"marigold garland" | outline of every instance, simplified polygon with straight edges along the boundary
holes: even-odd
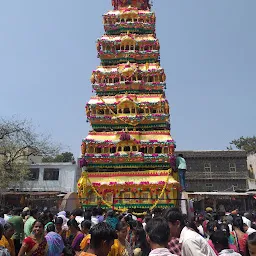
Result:
[[[94,193],[99,197],[103,204],[104,204],[110,208],[112,208],[116,211],[118,211],[125,212],[129,210],[127,208],[123,209],[121,209],[114,207],[106,201],[103,198],[98,192],[90,180],[86,171],[85,174],[86,179],[93,190]],[[168,175],[166,179],[165,183],[160,194],[159,194],[158,198],[153,205],[148,209],[151,211],[158,205],[159,201],[159,199],[163,196],[164,192],[166,189],[170,176],[172,172],[172,169],[169,169],[168,171]],[[145,215],[146,213],[147,212],[140,213],[132,212],[132,214],[139,216]]]

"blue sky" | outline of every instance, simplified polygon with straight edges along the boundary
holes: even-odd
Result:
[[[154,0],[153,10],[157,13],[157,33],[161,46],[161,64],[165,69],[168,84],[167,95],[171,108],[172,134],[179,150],[225,149],[231,140],[238,137],[255,135],[256,119],[255,103],[256,87],[256,39],[255,30],[256,18],[255,14],[256,0],[224,0],[206,1]],[[20,118],[31,119],[39,132],[51,134],[53,140],[63,144],[65,149],[72,151],[77,157],[80,152],[81,139],[86,136],[90,128],[84,113],[84,108],[92,92],[89,77],[98,64],[95,42],[103,33],[102,14],[111,9],[111,0],[53,0],[35,0],[17,1],[2,1],[0,11],[0,115],[7,117],[16,115]]]

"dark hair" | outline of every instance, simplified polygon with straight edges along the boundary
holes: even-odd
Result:
[[[230,231],[229,227],[227,223],[221,223],[220,225],[219,223],[218,230],[219,230],[223,231],[227,237],[228,239],[230,236]]]
[[[14,208],[12,211],[14,216],[15,215],[19,215],[22,211],[22,209],[20,208],[16,208],[18,207]]]
[[[83,218],[84,214],[84,211],[82,209],[78,208],[72,211],[74,212],[70,213],[74,216],[82,216]]]
[[[73,227],[78,230],[80,230],[78,223],[75,219],[72,219],[67,222],[68,227]]]
[[[98,207],[97,210],[98,211],[98,215],[103,215],[104,212],[102,208],[100,207]]]
[[[184,217],[180,210],[177,208],[167,208],[164,212],[163,216],[164,216],[167,221],[172,223],[174,224],[177,220],[180,221],[181,227],[184,227],[185,226],[185,222]]]
[[[213,233],[210,237],[211,240],[214,245],[218,244],[222,245],[225,249],[228,249],[229,247],[228,238],[224,232],[220,230],[218,230],[214,232]]]
[[[116,228],[117,231],[120,231],[125,228],[128,228],[129,225],[127,225],[129,224],[124,221],[121,221],[117,223]]]
[[[207,225],[207,231],[211,233],[213,233],[215,231],[215,227],[217,230],[218,226],[218,222],[213,220],[212,220],[208,222]]]
[[[61,224],[62,226],[63,222],[63,219],[61,217],[57,217],[55,220],[55,224]]]
[[[178,156],[183,158],[183,154],[178,154]]]
[[[115,212],[111,209],[107,211],[107,216],[110,217],[114,217],[115,216]]]
[[[161,245],[166,245],[168,242],[170,234],[170,230],[169,226],[167,222],[164,218],[160,217],[157,217],[152,219],[147,223],[146,228],[146,232],[153,243]]]
[[[12,223],[6,222],[3,227],[5,232],[6,230],[7,232],[7,230],[12,228],[13,229],[14,229],[14,225]]]
[[[34,227],[36,223],[41,223],[42,225],[43,226],[44,226],[44,222],[40,219],[38,219],[34,221],[32,225],[32,229]]]
[[[255,232],[253,233],[252,233],[248,236],[247,243],[252,245],[256,245],[256,232]]]
[[[243,226],[243,221],[241,216],[235,216],[233,219],[233,227],[239,228],[242,232],[245,232]]]
[[[97,216],[98,214],[98,210],[95,206],[92,210],[92,216]]]
[[[84,220],[83,222],[82,220],[81,227],[85,229],[86,227],[86,229],[90,229],[92,224],[92,222],[88,220]]]
[[[91,220],[92,215],[91,211],[87,211],[89,210],[85,211],[84,215],[84,219],[87,220]]]
[[[149,255],[150,251],[150,248],[148,243],[147,242],[146,237],[146,233],[141,223],[139,224],[138,222],[138,225],[135,230],[135,235],[137,236],[136,247],[141,248],[141,249],[143,253],[143,255]]]
[[[101,245],[102,241],[107,241],[108,243],[114,240],[115,239],[117,239],[117,235],[115,230],[107,223],[103,222],[100,223],[92,227],[90,231],[91,236],[90,243],[90,247],[93,249],[99,248]]]
[[[144,222],[146,223],[150,220],[152,219],[152,215],[146,215],[144,218]]]
[[[51,232],[55,232],[55,225],[52,223],[51,223],[47,225],[46,230],[47,233]]]
[[[30,212],[30,216],[34,216],[33,217],[38,213],[38,209],[31,209]]]

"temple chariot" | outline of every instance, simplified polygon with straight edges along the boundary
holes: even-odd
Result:
[[[164,70],[160,65],[160,45],[155,33],[155,24],[156,20],[155,13],[151,11],[149,0],[113,0],[112,4],[114,9],[103,15],[105,34],[97,42],[98,57],[101,61],[100,65],[92,72],[91,81],[96,96],[92,96],[86,106],[86,112],[87,118],[91,125],[92,129],[82,143],[81,147],[82,157],[80,162],[83,169],[82,175],[78,182],[78,194],[83,207],[99,206],[122,211],[129,209],[152,209],[156,207],[166,207],[177,204],[179,185],[176,174],[172,168],[175,163],[175,143],[170,133],[170,119],[169,104],[165,96],[166,78]]]

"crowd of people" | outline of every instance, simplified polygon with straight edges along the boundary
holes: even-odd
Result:
[[[74,255],[89,256],[166,256],[171,255],[194,256],[214,256],[218,255],[243,256],[256,255],[256,224],[252,214],[248,213],[241,214],[236,210],[230,213],[214,213],[211,208],[189,220],[178,208],[158,209],[143,216],[134,216],[131,212],[123,213],[118,213],[113,210],[104,210],[100,208],[86,209],[77,209],[72,212],[63,211],[53,214],[47,210],[40,212],[36,209],[31,209],[27,207],[23,209],[4,210],[0,211],[0,256],[21,256],[25,255],[34,256],[70,256]]]

